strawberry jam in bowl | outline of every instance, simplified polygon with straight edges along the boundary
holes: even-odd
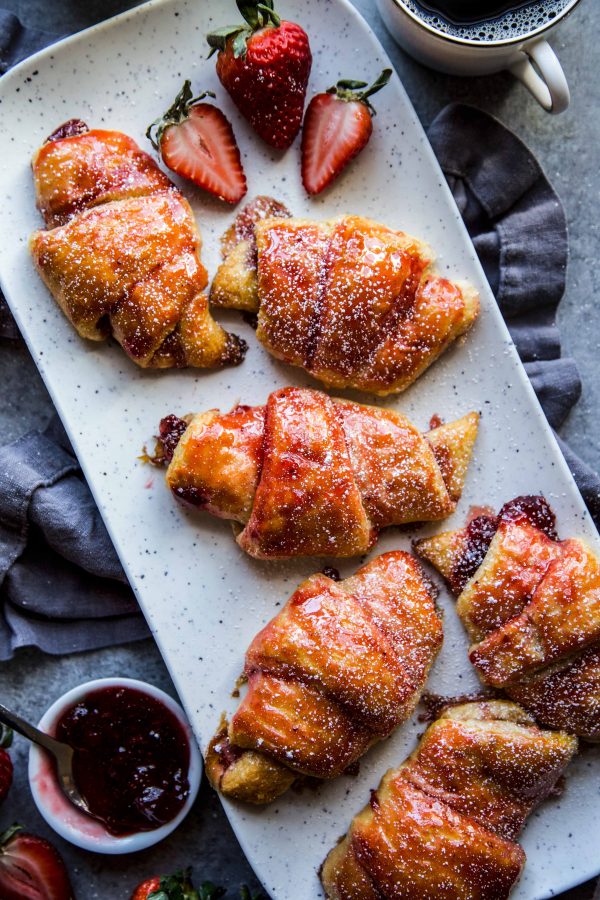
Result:
[[[34,800],[42,816],[61,836],[80,847],[97,852],[115,854],[132,852],[151,846],[167,836],[179,825],[193,804],[200,785],[202,766],[201,757],[182,708],[162,691],[146,683],[127,678],[109,678],[86,683],[65,694],[43,716],[39,728],[74,747],[73,775],[76,786],[89,807],[89,816],[72,805],[63,793],[58,782],[54,761],[34,744],[30,750],[29,777]]]

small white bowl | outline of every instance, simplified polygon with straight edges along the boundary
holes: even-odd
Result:
[[[54,703],[43,716],[39,723],[39,729],[53,735],[57,722],[66,710],[95,690],[112,687],[128,687],[139,691],[162,702],[178,719],[188,737],[190,761],[188,776],[190,792],[185,804],[175,818],[157,829],[119,837],[110,834],[100,822],[82,813],[68,801],[59,786],[51,763],[47,755],[35,745],[31,745],[29,759],[29,781],[34,801],[42,817],[59,835],[76,846],[98,853],[109,854],[124,854],[143,850],[161,841],[173,832],[188,814],[197,796],[202,776],[202,758],[183,709],[169,696],[161,690],[147,683],[133,679],[116,677],[99,679],[87,682],[67,692]]]

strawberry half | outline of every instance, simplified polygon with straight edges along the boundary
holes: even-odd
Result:
[[[386,68],[369,88],[366,82],[342,80],[328,90],[313,97],[306,111],[303,128],[301,152],[302,180],[305,188],[309,194],[318,194],[333,181],[348,164],[364,147],[369,140],[373,129],[372,118],[375,112],[368,98],[388,84],[392,71]]]
[[[233,204],[238,203],[248,190],[239,151],[231,125],[221,110],[212,104],[200,102],[207,96],[214,97],[214,93],[206,92],[194,98],[191,93],[191,82],[187,79],[172,105],[163,116],[148,127],[146,134],[168,168],[219,198]]]
[[[25,832],[19,825],[15,825],[0,836],[0,897],[4,900],[75,900],[66,866],[57,850],[46,840],[36,835]]]
[[[0,804],[6,799],[13,781],[13,764],[7,750],[12,744],[13,733],[11,729],[0,724]]]
[[[307,85],[312,63],[312,56],[307,34],[298,24],[280,19],[275,12],[272,0],[237,0],[237,5],[246,23],[220,29],[206,36],[212,53],[219,50],[216,69],[219,78],[244,116],[263,140],[276,148],[285,149],[291,145],[301,127]]]

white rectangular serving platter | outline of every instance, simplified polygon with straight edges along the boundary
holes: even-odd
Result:
[[[3,126],[0,142],[0,280],[13,312],[61,416],[129,578],[158,643],[203,749],[217,726],[221,712],[236,708],[231,693],[249,642],[305,577],[322,567],[324,560],[277,563],[252,561],[235,546],[228,523],[183,511],[168,494],[161,473],[137,459],[164,414],[230,407],[236,402],[262,403],[272,389],[288,384],[314,384],[296,369],[277,363],[259,346],[250,328],[231,313],[218,318],[249,341],[250,350],[242,367],[211,373],[197,371],[145,372],[132,365],[117,346],[86,343],[76,335],[34,272],[27,250],[28,234],[42,224],[35,209],[29,162],[33,150],[64,120],[79,116],[91,126],[123,130],[147,148],[144,128],[170,103],[186,77],[197,90],[212,89],[236,131],[249,183],[249,195],[268,193],[284,201],[295,214],[323,218],[343,212],[360,213],[415,234],[437,249],[439,272],[471,281],[481,292],[482,313],[474,330],[403,395],[386,403],[407,413],[424,431],[433,412],[449,420],[475,408],[482,413],[480,433],[461,504],[446,526],[460,526],[472,505],[499,505],[518,494],[543,492],[556,509],[561,536],[581,535],[600,551],[598,537],[523,370],[441,172],[398,77],[374,99],[378,111],[373,138],[363,153],[329,191],[310,201],[302,190],[299,175],[299,140],[285,155],[267,148],[249,129],[217,80],[204,38],[207,31],[237,18],[233,0],[156,0],[56,45],[20,65],[0,80],[0,104]],[[310,900],[322,896],[316,870],[388,767],[399,763],[412,750],[423,727],[415,718],[362,760],[359,773],[299,794],[292,791],[265,810],[224,803],[242,847],[267,891],[276,900]],[[535,813],[522,836],[528,862],[514,900],[543,900],[600,871],[599,755],[587,748],[571,767],[565,793]],[[314,58],[309,95],[344,77],[373,79],[389,62],[378,41],[348,0],[279,0],[279,13],[300,22],[309,32]],[[462,694],[479,686],[466,657],[467,642],[446,590],[441,592],[446,640],[427,687],[442,694]],[[185,184],[204,238],[203,259],[213,276],[219,257],[219,237],[236,213]],[[412,534],[391,530],[383,535],[374,553],[409,546]],[[358,559],[339,565],[344,576],[357,569]]]

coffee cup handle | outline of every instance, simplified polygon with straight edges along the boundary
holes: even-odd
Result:
[[[543,108],[553,114],[558,114],[567,109],[570,101],[570,92],[564,72],[556,54],[546,40],[542,39],[525,46],[521,52],[522,58],[510,66],[510,70],[526,87]]]

